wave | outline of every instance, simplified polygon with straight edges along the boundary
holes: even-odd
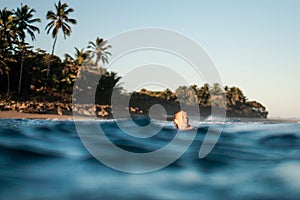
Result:
[[[300,124],[294,123],[283,123],[273,124],[257,123],[227,122],[223,124],[191,121],[198,133],[190,146],[179,159],[159,171],[143,174],[133,174],[123,173],[110,168],[93,157],[84,146],[78,135],[75,122],[71,120],[0,120],[0,185],[0,199],[46,199],[98,198],[113,197],[118,199],[135,198],[141,197],[151,199],[192,199],[200,197],[207,199],[217,199],[221,198],[232,199],[275,199],[297,199],[300,191],[299,185],[300,147]],[[159,133],[148,138],[138,138],[128,134],[119,128],[116,120],[92,121],[100,125],[105,132],[106,136],[119,148],[136,153],[146,153],[162,148],[170,142],[176,134],[182,134],[179,142],[161,159],[165,159],[180,150],[183,141],[191,138],[190,131],[177,132],[172,122],[153,120],[152,124],[160,129]],[[212,151],[203,160],[198,157],[199,150],[209,129],[217,129],[223,126],[223,131]],[[94,140],[94,145],[111,155],[112,159],[121,164],[125,158],[113,153],[110,148],[103,146],[103,142]],[[153,164],[154,160],[149,160],[144,163],[131,162],[132,166],[138,166],[142,167]],[[88,134],[90,122],[82,120],[82,125],[86,126],[87,135],[97,137],[99,133]],[[137,127],[129,123],[129,119],[121,119],[122,123],[126,125],[132,130]],[[141,125],[147,125],[148,121],[137,121]]]

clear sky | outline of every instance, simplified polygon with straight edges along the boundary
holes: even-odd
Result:
[[[239,86],[250,100],[257,100],[267,107],[271,117],[300,117],[300,0],[209,0],[205,1],[197,0],[178,1],[174,0],[112,0],[108,1],[90,0],[81,1],[75,0],[66,0],[69,6],[76,10],[70,15],[77,19],[79,25],[73,26],[72,36],[66,40],[60,35],[55,53],[61,57],[65,53],[74,54],[74,47],[82,48],[87,46],[88,41],[93,41],[99,36],[107,39],[121,32],[142,27],[157,27],[170,29],[186,35],[203,47],[214,62],[221,76],[224,85]],[[49,0],[45,1],[37,0],[0,0],[0,8],[6,7],[10,9],[16,8],[22,3],[36,9],[36,16],[41,18],[42,22],[39,26],[41,30],[41,34],[37,36],[37,41],[32,43],[37,47],[50,51],[53,41],[50,35],[46,35],[44,29],[47,23],[45,16],[48,10],[54,10],[54,5],[57,1]]]

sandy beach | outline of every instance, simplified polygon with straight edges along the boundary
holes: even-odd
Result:
[[[22,113],[14,111],[0,111],[0,118],[20,119],[26,118],[27,119],[73,119],[73,116],[71,115],[63,115],[45,114],[38,114]]]

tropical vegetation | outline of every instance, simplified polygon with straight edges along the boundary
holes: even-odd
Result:
[[[102,69],[103,75],[101,80],[101,84],[106,81],[110,84],[110,82],[118,82],[120,78],[115,72],[109,72],[103,69],[103,65],[107,64],[110,54],[109,49],[111,48],[107,40],[97,36],[96,41],[90,41],[87,46],[87,50],[75,47],[74,57],[68,54],[62,59],[54,54],[55,48],[60,30],[65,38],[71,35],[72,30],[71,26],[76,24],[78,20],[68,17],[75,10],[67,4],[60,1],[55,5],[55,10],[46,12],[46,19],[50,21],[45,28],[46,33],[50,33],[54,40],[53,42],[51,54],[41,49],[34,49],[28,43],[28,38],[34,41],[41,30],[36,25],[42,21],[35,16],[36,10],[27,5],[22,5],[18,8],[14,9],[3,8],[0,12],[0,99],[13,99],[17,100],[30,99],[41,101],[56,101],[54,100],[69,102],[71,101],[72,88],[83,61],[90,62],[89,65],[92,68],[96,66],[97,70]],[[50,72],[50,65],[53,65]]]
[[[52,50],[50,54],[46,51],[29,45],[29,39],[34,42],[40,32],[38,25],[42,21],[35,16],[36,10],[27,5],[22,5],[18,8],[14,9],[2,8],[0,11],[0,100],[9,104],[14,101],[19,102],[29,101],[32,102],[62,102],[70,105],[72,101],[72,93],[78,91],[85,91],[85,95],[90,95],[95,90],[95,97],[94,102],[99,105],[111,105],[111,98],[114,91],[118,96],[118,100],[123,101],[130,99],[128,107],[130,107],[132,112],[147,113],[152,105],[158,103],[166,107],[173,107],[173,110],[180,109],[177,105],[182,104],[189,106],[197,105],[203,110],[208,110],[213,106],[225,109],[233,115],[244,116],[266,117],[268,113],[263,105],[255,101],[249,101],[240,88],[226,86],[223,88],[218,82],[211,85],[206,83],[201,86],[196,85],[186,86],[179,86],[174,92],[169,89],[162,91],[150,91],[146,89],[131,93],[126,92],[120,85],[121,77],[115,72],[108,71],[105,67],[109,62],[111,46],[108,41],[100,37],[93,41],[89,41],[86,47],[81,48],[75,47],[74,55],[65,54],[63,59],[54,54],[59,32],[61,30],[65,39],[71,35],[72,30],[71,26],[76,24],[77,20],[68,16],[75,11],[67,4],[60,1],[55,5],[55,11],[48,11],[45,18],[50,21],[45,28],[47,34],[51,33],[53,40]],[[79,73],[87,83],[84,88],[79,88],[73,86]],[[84,98],[80,100],[73,98],[73,102],[84,104],[88,102]],[[34,107],[42,107],[39,105],[34,105]]]
[[[55,46],[58,38],[59,32],[61,29],[64,36],[64,39],[71,34],[72,30],[70,25],[68,24],[77,24],[77,23],[76,19],[71,18],[70,19],[68,15],[72,12],[74,12],[74,8],[69,8],[68,4],[64,3],[62,4],[60,0],[55,6],[55,11],[48,11],[46,16],[48,21],[49,20],[51,21],[46,25],[45,30],[46,30],[48,35],[52,30],[52,36],[54,40],[53,42],[52,51],[51,55],[53,56],[54,54]],[[49,75],[50,71],[51,60],[49,61],[47,72],[47,76]]]

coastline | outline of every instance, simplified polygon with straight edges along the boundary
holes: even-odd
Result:
[[[0,111],[0,119],[35,119],[73,119],[73,116],[71,115],[65,115],[47,114],[41,114],[23,113],[15,111]]]
[[[67,120],[71,120],[73,119],[73,115],[68,115],[48,114],[43,114],[25,113],[14,111],[0,111],[0,119],[52,119]],[[280,123],[300,123],[300,119],[274,119],[250,118],[234,118],[228,117],[225,119],[229,119],[236,122],[260,122],[269,124]],[[80,118],[89,120],[92,117],[86,116],[84,116],[80,117],[76,116],[77,119]],[[100,119],[110,119],[112,118],[102,117],[97,118]],[[136,117],[143,115],[144,114],[138,114],[140,115],[136,115]]]

